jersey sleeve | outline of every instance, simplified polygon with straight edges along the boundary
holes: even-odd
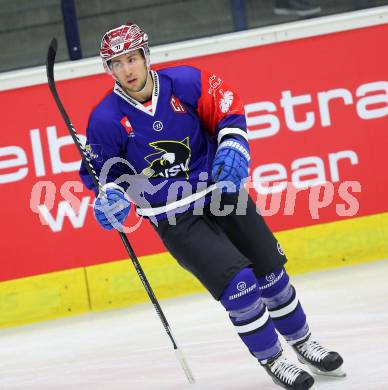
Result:
[[[202,70],[200,71],[201,85],[200,97],[198,101],[197,110],[200,117],[206,129],[216,138],[219,144],[225,137],[243,138],[247,143],[248,139],[244,107],[242,101],[238,94],[227,84],[219,77]]]
[[[127,138],[124,133],[124,130],[120,128],[121,124],[116,124],[113,119],[110,120],[99,115],[92,114],[89,121],[86,133],[87,137],[85,148],[87,154],[96,173],[100,180],[102,185],[109,183],[115,182],[123,173],[127,173],[124,164],[110,159],[114,157],[124,157],[125,143]],[[79,172],[81,179],[87,188],[92,189],[97,195],[98,191],[89,175],[84,163],[82,163]]]

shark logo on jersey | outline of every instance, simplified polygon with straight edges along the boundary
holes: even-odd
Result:
[[[147,162],[150,165],[141,172],[149,178],[158,178],[156,177],[168,178],[178,176],[183,176],[188,179],[189,164],[191,155],[191,150],[189,144],[189,137],[187,137],[181,141],[173,141],[169,140],[163,141],[157,141],[149,143],[149,145],[158,151],[149,155],[144,158]]]

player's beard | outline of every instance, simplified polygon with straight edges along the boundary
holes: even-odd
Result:
[[[149,75],[149,71],[147,69],[146,77],[140,88],[136,90],[130,92],[140,93],[145,89],[147,84]]]

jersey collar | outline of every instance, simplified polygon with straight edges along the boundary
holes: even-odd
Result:
[[[116,82],[114,88],[114,93],[115,93],[132,106],[137,109],[153,117],[156,111],[157,103],[160,92],[159,78],[157,73],[151,69],[151,77],[153,78],[154,84],[152,95],[152,112],[149,112],[142,103],[138,102],[127,94],[125,92],[122,88],[119,83]]]

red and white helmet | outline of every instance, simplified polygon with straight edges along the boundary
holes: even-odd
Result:
[[[111,70],[109,66],[109,61],[118,56],[140,48],[143,52],[146,62],[147,69],[150,65],[150,53],[148,45],[148,35],[136,24],[129,22],[128,23],[108,31],[104,35],[101,42],[100,53],[106,73],[112,74]]]

